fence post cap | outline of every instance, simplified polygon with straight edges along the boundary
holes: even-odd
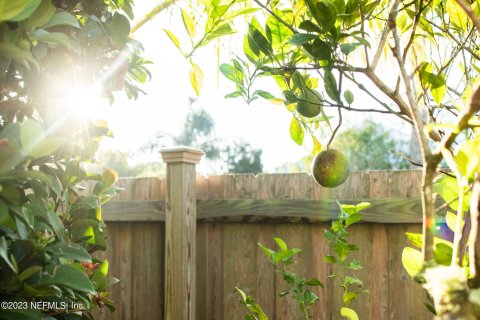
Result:
[[[184,146],[175,146],[177,147],[165,148],[160,151],[161,157],[162,155],[163,162],[168,163],[176,163],[180,162],[183,163],[198,164],[205,153],[200,149]]]

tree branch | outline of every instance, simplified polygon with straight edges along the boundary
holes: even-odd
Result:
[[[138,22],[132,27],[130,31],[130,36],[134,33],[145,24],[156,16],[162,11],[166,9],[178,1],[179,0],[168,0],[164,2],[163,2],[155,7],[148,13]]]
[[[422,155],[424,165],[423,170],[421,196],[422,194],[423,228],[423,245],[422,250],[425,262],[433,259],[433,248],[434,232],[433,234],[435,210],[433,200],[433,180],[438,163],[432,163],[431,151],[428,144],[428,137],[425,133],[422,114],[420,109],[414,96],[414,90],[412,86],[412,77],[407,73],[404,59],[402,54],[401,43],[396,24],[396,19],[397,11],[392,11],[388,19],[389,28],[392,30],[394,45],[392,49],[393,54],[399,66],[409,103],[408,106],[416,131]],[[398,7],[400,0],[395,1]]]

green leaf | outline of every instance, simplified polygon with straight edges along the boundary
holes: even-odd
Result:
[[[277,19],[277,18],[272,15],[270,15],[267,19],[266,23],[268,28],[267,32],[269,32],[272,40],[272,45],[273,49],[277,50],[283,47],[287,41],[287,39],[291,37],[293,33],[290,29]],[[292,20],[289,16],[287,20]],[[282,17],[283,20],[286,17]]]
[[[448,227],[451,231],[455,232],[456,228],[456,225],[457,215],[449,211],[446,214],[445,220]],[[463,221],[461,221],[461,228],[463,229],[465,222]]]
[[[108,260],[103,260],[105,261],[101,262],[95,270],[93,274],[91,279],[93,283],[96,290],[101,290],[105,288],[107,284],[108,266]]]
[[[244,75],[243,70],[241,70],[231,65],[224,63],[220,65],[220,71],[225,77],[239,85],[243,85],[244,79]]]
[[[317,60],[330,61],[332,58],[332,50],[330,45],[329,45],[325,42],[319,39],[315,39],[312,43],[305,43],[303,46],[312,57]]]
[[[118,12],[116,12],[112,17],[107,24],[110,38],[113,43],[118,44],[122,44],[126,43],[130,33],[130,22],[126,16]]]
[[[46,250],[51,253],[54,257],[68,259],[76,260],[82,262],[91,262],[91,256],[83,247],[78,244],[70,242],[68,243],[64,242],[60,242],[50,246],[48,246]]]
[[[42,273],[42,276],[39,281],[37,285],[54,285],[58,286],[62,288],[65,287],[69,288],[83,292],[94,294],[95,290],[90,280],[85,273],[74,267],[69,265],[47,265]]]
[[[458,166],[458,168],[462,175],[468,178],[473,178],[478,171],[480,167],[480,140],[480,139],[468,140],[460,144],[460,146],[455,157],[455,161]]]
[[[215,39],[219,37],[235,33],[235,31],[228,22],[226,22],[221,24],[214,29],[207,33],[204,42],[201,43],[201,47],[207,44],[214,39]]]
[[[24,20],[30,17],[38,7],[41,3],[41,0],[27,0],[29,1],[21,0],[15,0],[13,1],[9,0],[4,3],[2,10],[0,14],[0,20],[5,20],[17,22]],[[15,11],[15,15],[7,19],[4,18],[4,15],[13,14]],[[22,9],[18,12],[18,7],[22,7]],[[19,4],[14,4],[16,2]]]
[[[371,207],[371,203],[367,202],[362,202],[360,203],[356,205],[355,204],[356,211],[357,213],[364,210],[369,208]]]
[[[341,50],[345,55],[347,55],[357,49],[360,45],[360,43],[346,43],[341,45],[340,44]]]
[[[323,147],[321,143],[318,140],[312,133],[311,135],[313,143],[313,149],[312,153],[315,155],[316,155],[322,151]]]
[[[273,95],[266,91],[262,90],[255,90],[253,94],[253,96],[259,96],[267,100],[271,100],[276,98]]]
[[[359,318],[357,314],[353,309],[345,307],[342,307],[341,310],[341,316],[346,317],[350,320],[359,320]]]
[[[42,271],[42,267],[37,265],[29,267],[21,272],[18,277],[19,281],[23,282],[24,281],[33,276],[38,274],[39,275]]]
[[[335,264],[336,262],[336,260],[334,256],[329,255],[325,255],[324,257],[324,261],[328,263]]]
[[[180,43],[177,37],[170,31],[166,29],[162,29],[167,35],[177,48],[182,54],[183,56],[184,54],[181,48]]]
[[[181,9],[182,20],[189,36],[192,38],[194,37],[196,33],[195,30],[195,25],[192,18],[191,17],[185,10]]]
[[[354,300],[358,297],[358,294],[356,292],[348,291],[343,294],[343,301],[346,306],[347,306]]]
[[[261,51],[263,53],[266,55],[270,55],[272,52],[272,46],[264,34],[264,30],[263,29],[255,18],[252,19],[249,25],[248,32],[248,42],[250,47],[257,57]]]
[[[36,145],[34,146],[33,150],[30,151],[30,155],[34,158],[39,158],[52,155],[61,147],[67,144],[68,141],[66,139],[57,137],[50,137],[41,141]]]
[[[354,96],[352,92],[349,90],[345,90],[344,92],[344,96],[345,100],[347,103],[347,104],[351,105],[352,104],[354,100]]]
[[[4,0],[0,1],[0,21],[6,21],[11,19],[20,14],[27,6],[29,2],[29,0],[17,0],[13,1],[9,0]]]
[[[7,243],[5,237],[1,236],[3,237],[0,237],[0,258],[8,265],[10,269],[16,273],[18,273],[18,267],[16,263],[15,259],[12,254],[9,257]]]
[[[293,35],[288,39],[288,43],[292,44],[297,46],[302,45],[312,40],[318,39],[318,36],[313,34],[308,34],[298,33]]]
[[[412,233],[408,232],[404,234],[408,237],[407,238],[412,245],[419,248],[422,248],[423,238],[422,234],[416,233]]]
[[[321,29],[315,24],[311,21],[309,20],[305,20],[300,23],[299,28],[308,32],[313,32],[320,33],[321,31]]]
[[[448,266],[451,264],[452,258],[453,249],[452,246],[442,242],[440,243],[436,243],[434,249],[435,262],[439,264]]]
[[[43,27],[43,28],[47,28],[51,27],[64,25],[66,26],[70,26],[76,28],[80,28],[80,26],[77,19],[74,15],[67,12],[57,12]]]
[[[467,15],[460,5],[455,1],[446,1],[446,12],[447,12],[450,19],[450,22],[456,27],[462,30],[466,30],[469,19]]]
[[[197,95],[200,95],[200,92],[203,85],[204,77],[202,69],[196,64],[192,62],[191,63],[192,68],[189,72],[189,77],[191,85],[195,91]]]
[[[38,67],[38,64],[34,58],[30,51],[27,51],[20,48],[13,44],[4,42],[0,42],[0,56],[3,58],[9,59],[17,62],[29,69],[33,66]],[[10,63],[7,64],[10,65]]]
[[[28,24],[33,27],[36,28],[43,26],[55,15],[56,10],[55,6],[52,5],[50,0],[43,0],[42,2],[36,10],[28,19]]]
[[[28,156],[34,149],[45,137],[44,131],[42,125],[37,121],[30,119],[26,119],[21,126],[20,137],[20,141],[23,149]]]
[[[50,47],[55,48],[59,46],[63,46],[72,50],[77,51],[79,50],[79,46],[77,42],[74,41],[68,36],[64,33],[60,32],[48,32],[42,29],[38,29],[33,34],[33,38],[40,42],[47,43]]]
[[[443,75],[443,74],[438,75],[432,74],[429,79],[431,85],[430,87],[430,91],[435,102],[439,104],[442,102],[447,92],[446,81]]]
[[[328,96],[336,102],[340,102],[339,92],[337,87],[337,83],[335,77],[331,71],[332,70],[326,69],[324,75],[324,84],[325,90]]]
[[[347,227],[358,222],[362,220],[362,215],[356,213],[351,215],[350,215],[346,218],[345,222],[346,226]]]
[[[293,116],[290,126],[290,135],[293,141],[299,145],[301,145],[303,144],[304,134],[305,136],[304,130],[299,121],[294,117]]]
[[[412,277],[414,277],[422,270],[423,266],[423,255],[421,251],[409,247],[405,247],[402,253],[402,263],[404,267],[408,274]]]
[[[439,193],[445,202],[450,203],[449,206],[452,210],[458,210],[458,203],[459,205],[458,198],[458,186],[456,178],[444,175],[434,180],[433,192]],[[465,188],[466,195],[464,197],[463,207],[464,211],[468,210],[471,196],[471,193],[468,188]]]
[[[57,213],[50,210],[48,210],[47,213],[48,222],[54,231],[57,236],[60,240],[60,241],[65,242],[66,240],[65,231],[65,227],[61,220],[60,219]]]
[[[347,268],[354,270],[358,270],[362,269],[362,265],[361,265],[360,261],[356,260],[353,260],[348,263]]]
[[[319,286],[323,288],[324,288],[324,286],[321,281],[315,278],[312,278],[305,282],[306,285],[311,286]]]
[[[320,26],[326,31],[328,31],[334,27],[336,22],[337,14],[336,8],[331,4],[326,2],[318,2],[316,5],[317,10],[316,11],[316,15],[315,17]]]
[[[274,237],[274,239],[278,246],[280,250],[285,251],[283,250],[288,250],[288,247],[286,243],[283,239],[276,237]]]
[[[275,251],[270,249],[259,243],[257,244],[264,253],[268,259],[269,259],[273,260],[276,253]]]
[[[234,91],[234,92],[227,94],[223,97],[226,99],[231,98],[235,98],[241,96],[242,96],[242,92],[240,91]]]

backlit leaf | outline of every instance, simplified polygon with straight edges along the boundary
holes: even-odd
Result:
[[[416,276],[422,269],[423,265],[423,255],[421,251],[414,249],[410,247],[405,247],[402,253],[402,263],[404,267],[408,274],[412,277]]]
[[[203,72],[199,66],[192,62],[192,64],[191,62],[192,68],[189,73],[190,82],[197,95],[200,95],[200,92],[203,85],[204,77]]]
[[[303,144],[304,134],[305,134],[303,128],[299,122],[295,117],[293,117],[290,126],[290,135],[293,141],[299,145],[301,145]]]
[[[177,37],[170,31],[166,29],[163,29],[163,30],[174,44],[181,53],[183,54],[183,52],[181,48],[180,43]]]

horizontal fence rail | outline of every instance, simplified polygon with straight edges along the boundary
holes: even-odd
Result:
[[[320,300],[312,310],[313,320],[341,320],[339,313],[342,302],[342,290],[334,279],[327,276],[336,270],[323,261],[323,256],[332,253],[322,233],[330,227],[330,220],[335,219],[339,211],[337,203],[357,204],[366,201],[373,205],[362,213],[364,222],[350,228],[350,241],[361,248],[352,257],[361,261],[363,268],[355,272],[369,291],[351,304],[362,320],[405,319],[433,319],[423,304],[426,300],[424,290],[410,278],[402,266],[402,249],[409,245],[405,232],[421,233],[420,170],[382,171],[352,172],[346,183],[334,189],[320,187],[308,174],[279,174],[200,176],[194,177],[196,186],[194,203],[196,224],[196,233],[193,244],[196,252],[194,270],[195,290],[188,295],[195,303],[185,307],[182,299],[177,306],[166,304],[176,302],[168,299],[166,255],[170,254],[173,262],[178,258],[178,248],[168,254],[166,218],[168,179],[161,177],[120,179],[119,186],[126,189],[117,198],[104,206],[102,215],[108,226],[108,251],[101,255],[110,261],[112,275],[120,279],[120,283],[113,287],[113,296],[117,309],[115,313],[103,312],[98,319],[155,319],[182,320],[188,317],[173,318],[166,313],[167,308],[185,308],[188,315],[200,320],[243,320],[246,309],[238,303],[239,297],[234,288],[238,287],[255,297],[271,320],[301,320],[295,301],[291,297],[280,298],[279,294],[288,288],[256,243],[275,249],[274,237],[281,237],[292,247],[303,249],[290,270],[306,278],[316,277],[326,285],[324,289],[314,289]],[[171,266],[177,274],[184,272]],[[180,242],[183,234],[176,233]],[[190,191],[181,189],[182,194]]]
[[[330,221],[336,219],[339,210],[338,203],[347,204],[355,204],[361,202],[370,202],[372,206],[362,212],[363,222],[382,223],[422,223],[421,202],[420,197],[410,198],[362,199],[340,199],[334,200],[330,199],[320,200],[298,199],[284,200],[280,199],[266,200],[232,199],[212,200],[197,200],[197,222],[270,222],[274,223],[283,222],[291,222],[298,223]],[[103,220],[112,222],[129,221],[154,221],[161,222],[165,221],[165,201],[158,201],[122,200],[124,201],[112,201],[103,207]],[[441,205],[442,201],[438,199],[436,204]]]

